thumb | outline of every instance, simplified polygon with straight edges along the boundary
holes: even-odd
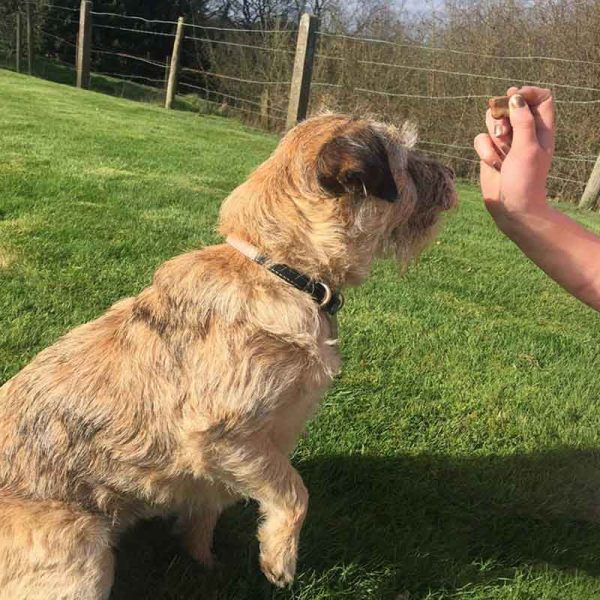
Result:
[[[510,97],[509,104],[509,116],[511,125],[513,129],[513,138],[512,147],[517,149],[538,144],[534,117],[525,99],[519,94],[515,94]]]

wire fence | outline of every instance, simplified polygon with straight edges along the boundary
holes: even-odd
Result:
[[[539,55],[494,55],[463,50],[402,43],[323,32],[319,34],[312,97],[313,107],[327,107],[337,110],[380,114],[393,121],[412,120],[418,124],[420,135],[419,148],[428,154],[440,157],[461,175],[474,178],[478,172],[478,161],[472,146],[472,139],[485,127],[483,117],[487,97],[504,94],[508,86],[533,85],[552,88],[556,99],[558,129],[557,150],[549,187],[554,195],[577,199],[584,188],[594,162],[600,133],[595,125],[595,112],[600,101],[600,62]],[[563,79],[566,72],[570,74],[570,81]]]
[[[180,62],[178,89],[179,105],[186,104],[200,110],[238,116],[254,125],[270,129],[281,129],[285,121],[288,90],[294,56],[295,31],[281,28],[273,29],[239,29],[191,24],[185,26]],[[158,88],[164,93],[171,51],[175,35],[176,21],[92,11],[93,23],[93,38],[92,57],[94,67],[102,66],[101,74]],[[148,46],[144,56],[139,53],[141,42],[137,43],[137,51],[123,51],[119,38],[122,32],[133,33],[141,39],[145,38]],[[133,75],[130,64],[135,62],[139,63]],[[140,74],[139,64],[144,66]]]
[[[420,131],[418,148],[452,166],[459,176],[475,178],[479,163],[472,146],[473,137],[484,127],[483,118],[487,97],[503,94],[509,85],[533,84],[553,89],[558,107],[558,130],[557,151],[549,184],[552,195],[575,199],[581,194],[596,158],[599,133],[594,114],[600,104],[600,61],[532,53],[528,55],[480,53],[457,48],[399,42],[322,31],[317,35],[310,103],[311,114],[328,110],[374,115],[391,122],[415,121]],[[297,30],[285,23],[266,29],[244,29],[192,23],[185,23],[176,100],[180,107],[211,113],[237,116],[249,124],[280,132],[285,125],[296,47]],[[177,21],[92,10],[92,89],[163,103]],[[39,68],[49,77],[53,62],[62,67],[66,77],[73,75],[79,16],[78,8],[49,3],[36,17],[36,34]],[[0,54],[10,57],[12,40],[0,38]]]

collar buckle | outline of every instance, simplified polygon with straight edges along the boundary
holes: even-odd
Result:
[[[319,303],[320,307],[325,309],[332,299],[333,298],[333,294],[330,288],[326,283],[322,282],[318,282],[318,285],[322,287],[323,288],[325,293],[323,298]]]
[[[332,297],[329,303],[325,306],[321,305],[321,308],[326,311],[329,315],[334,316],[338,313],[344,305],[345,299],[342,293],[338,292],[339,293],[332,294]]]

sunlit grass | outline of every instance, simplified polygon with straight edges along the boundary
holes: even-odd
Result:
[[[477,189],[462,183],[460,208],[451,216],[439,239],[401,280],[393,263],[379,262],[366,286],[349,292],[339,320],[345,367],[293,457],[311,492],[311,505],[303,536],[297,581],[291,590],[273,591],[258,571],[254,536],[256,515],[252,506],[233,508],[217,529],[216,550],[223,564],[214,574],[205,572],[183,553],[167,524],[149,523],[126,536],[120,549],[114,599],[218,599],[293,598],[298,600],[355,599],[566,600],[599,598],[600,529],[598,525],[600,397],[598,316],[554,285],[497,232],[482,207]],[[219,203],[274,147],[277,139],[220,117],[203,117],[100,95],[0,71],[0,379],[4,381],[65,331],[100,314],[117,299],[141,291],[160,262],[180,252],[216,241],[215,226]],[[600,231],[599,217],[578,215],[589,226]]]

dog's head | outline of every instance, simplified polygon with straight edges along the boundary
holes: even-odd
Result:
[[[286,262],[314,277],[320,277],[334,285],[357,284],[366,276],[375,257],[390,251],[404,263],[417,254],[431,237],[440,213],[456,204],[452,170],[412,150],[416,136],[409,125],[400,129],[375,121],[339,115],[324,115],[307,120],[289,131],[271,157],[231,194],[221,209],[220,233],[240,237],[255,245],[276,261]]]

